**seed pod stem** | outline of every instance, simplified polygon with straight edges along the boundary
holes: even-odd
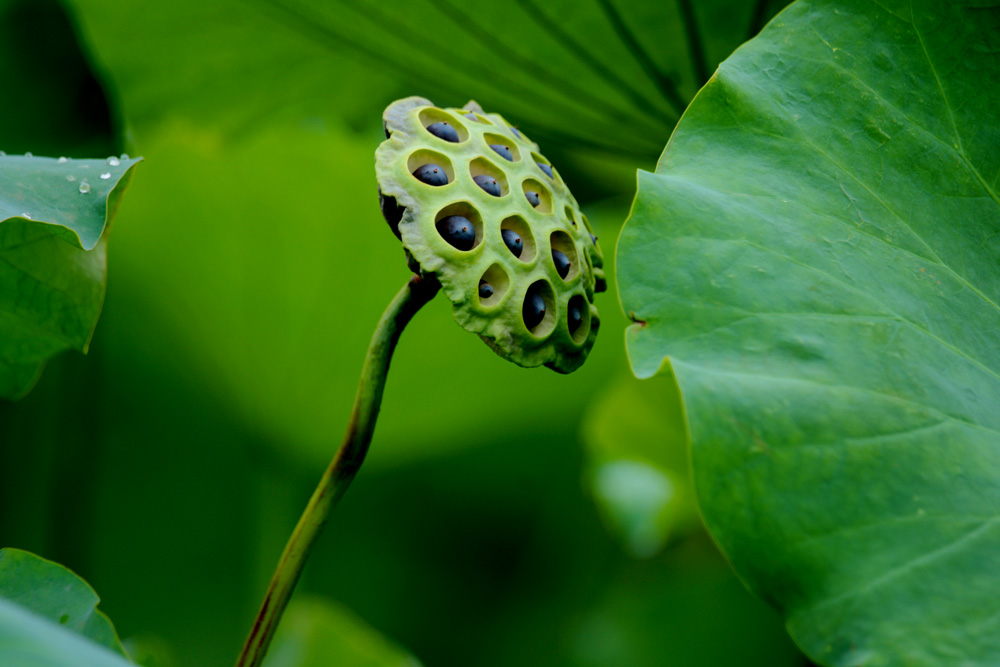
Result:
[[[379,322],[372,338],[363,368],[351,418],[342,443],[320,481],[292,534],[278,563],[259,611],[235,667],[257,667],[261,664],[300,575],[308,555],[330,512],[344,494],[360,467],[369,448],[381,402],[391,358],[402,331],[417,311],[437,294],[441,284],[433,277],[423,278],[414,275],[392,301]]]

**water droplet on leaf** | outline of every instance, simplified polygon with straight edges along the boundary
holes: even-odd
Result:
[[[79,185],[79,192],[83,194],[89,193],[91,188],[89,184],[85,178]]]
[[[61,164],[68,162],[68,158],[64,156],[62,156],[58,158],[57,162]]]
[[[116,156],[112,156],[107,158],[107,164],[111,166],[119,166],[120,162],[119,158],[115,157]]]
[[[110,172],[105,172],[100,175],[100,179],[105,180],[110,179],[111,175]]]

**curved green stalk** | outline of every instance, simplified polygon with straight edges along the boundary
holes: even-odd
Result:
[[[252,628],[235,667],[258,667],[262,662],[282,614],[290,598],[310,550],[326,521],[329,513],[346,491],[362,463],[368,449],[374,429],[393,351],[404,328],[416,312],[436,295],[441,286],[436,279],[414,276],[395,297],[383,315],[373,335],[364,364],[351,418],[342,443],[320,481],[292,534],[280,559]]]

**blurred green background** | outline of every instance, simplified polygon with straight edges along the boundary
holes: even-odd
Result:
[[[598,299],[604,327],[587,365],[571,376],[517,368],[455,325],[443,297],[417,315],[398,348],[369,459],[314,551],[299,590],[339,602],[428,665],[806,665],[771,609],[747,593],[699,526],[691,499],[680,418],[643,406],[650,393],[673,389],[631,380],[623,345],[624,318],[613,289],[614,242],[634,192],[635,168],[651,169],[680,112],[715,66],[785,3],[511,2],[476,7],[457,3],[149,2],[0,0],[0,77],[9,93],[0,108],[0,147],[10,153],[101,157],[126,151],[144,156],[110,234],[107,300],[89,355],[65,354],[50,363],[34,392],[17,404],[0,404],[0,545],[26,549],[69,566],[93,585],[123,638],[142,640],[178,665],[228,665],[234,660],[285,540],[343,432],[369,336],[383,308],[408,277],[402,250],[379,216],[372,166],[385,104],[414,93],[451,107],[473,98],[521,127],[559,168],[598,231],[612,290]]]

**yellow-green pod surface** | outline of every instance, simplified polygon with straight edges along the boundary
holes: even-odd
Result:
[[[498,354],[524,367],[544,365],[565,374],[583,364],[594,342],[599,322],[593,294],[605,288],[602,256],[585,217],[557,171],[540,153],[538,146],[496,114],[487,114],[473,101],[463,109],[440,109],[424,98],[412,97],[393,102],[383,114],[387,138],[376,151],[376,171],[385,216],[402,240],[414,270],[435,275],[452,304],[455,320],[467,330],[477,333]],[[448,216],[462,216],[475,230],[468,230],[464,249],[449,241],[439,227]],[[434,186],[413,174],[426,164],[438,167]],[[426,129],[437,123],[448,123],[451,142]],[[519,256],[504,239],[506,229],[508,239],[520,237]],[[486,188],[476,183],[476,177],[486,178]],[[540,300],[544,301],[544,315],[540,315]]]

